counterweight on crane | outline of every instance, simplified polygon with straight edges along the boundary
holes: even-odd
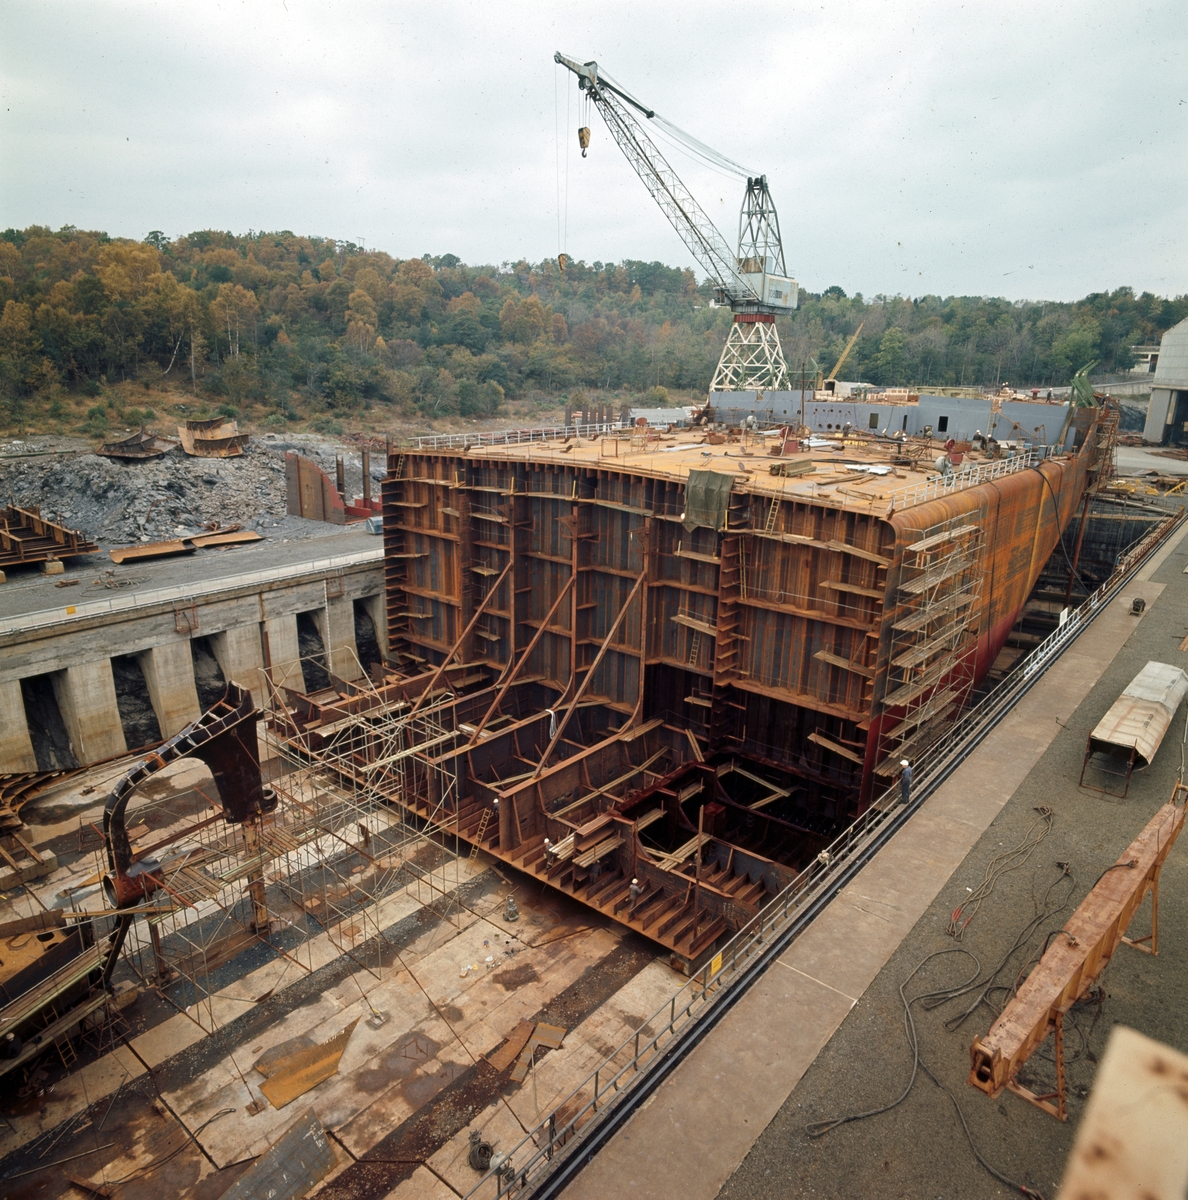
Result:
[[[577,75],[579,88],[596,104],[619,147],[691,253],[713,283],[717,302],[729,306],[735,316],[711,385],[711,392],[751,389],[782,390],[788,386],[788,373],[775,324],[776,315],[796,308],[799,287],[787,270],[776,210],[764,175],[747,175],[742,168],[691,139],[610,80],[594,61],[582,64],[557,52],[553,58]],[[660,125],[667,134],[685,142],[697,154],[746,177],[746,188],[740,212],[737,248],[733,250],[650,138],[644,123],[637,114]]]

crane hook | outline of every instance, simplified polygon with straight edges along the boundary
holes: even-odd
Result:
[[[590,144],[590,131],[589,127],[584,126],[578,129],[579,144],[581,148],[581,153],[583,158],[587,156],[587,151]]]

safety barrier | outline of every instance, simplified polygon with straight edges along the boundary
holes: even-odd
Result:
[[[930,477],[923,482],[898,488],[887,496],[894,509],[909,508],[933,499],[969,488],[1035,466],[1054,450],[1050,447],[1034,447],[1007,457],[977,462],[945,474]]]
[[[477,431],[472,433],[429,435],[410,439],[399,447],[405,451],[450,450],[562,440],[571,437],[592,438],[628,429],[629,425],[620,421],[547,426],[534,428],[499,431]]]

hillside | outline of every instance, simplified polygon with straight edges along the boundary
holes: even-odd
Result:
[[[31,228],[0,235],[0,429],[102,436],[115,429],[222,411],[265,430],[394,431],[545,419],[565,400],[681,402],[704,396],[730,320],[691,271],[650,263],[554,262],[469,266],[450,254],[402,260],[343,241],[281,233],[196,232],[171,241],[156,231],[140,242],[74,229]],[[1153,340],[1188,313],[1188,296],[1169,300],[1123,287],[1070,303],[1017,302],[985,297],[850,297],[837,286],[803,293],[799,311],[778,323],[789,365],[830,366],[860,322],[864,329],[842,374],[874,383],[1043,385],[1065,382],[1075,368],[1095,358],[1103,373],[1127,368],[1130,345]]]

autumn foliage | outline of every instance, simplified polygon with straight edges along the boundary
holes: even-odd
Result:
[[[374,406],[399,414],[488,416],[509,396],[610,388],[620,394],[662,396],[658,388],[697,393],[707,388],[731,318],[691,272],[653,263],[552,262],[470,267],[451,254],[401,260],[342,241],[282,233],[197,232],[171,240],[155,231],[139,242],[73,229],[32,228],[0,234],[0,403],[8,423],[128,380],[182,387],[209,404],[245,409],[278,428],[299,417],[357,415]],[[1069,304],[1016,303],[988,298],[862,298],[832,286],[820,294],[802,293],[802,307],[779,327],[792,368],[829,366],[860,321],[866,325],[843,375],[876,383],[1059,383],[1090,358],[1104,371],[1129,366],[1129,346],[1151,340],[1188,313],[1188,300],[1164,300],[1122,288]]]

